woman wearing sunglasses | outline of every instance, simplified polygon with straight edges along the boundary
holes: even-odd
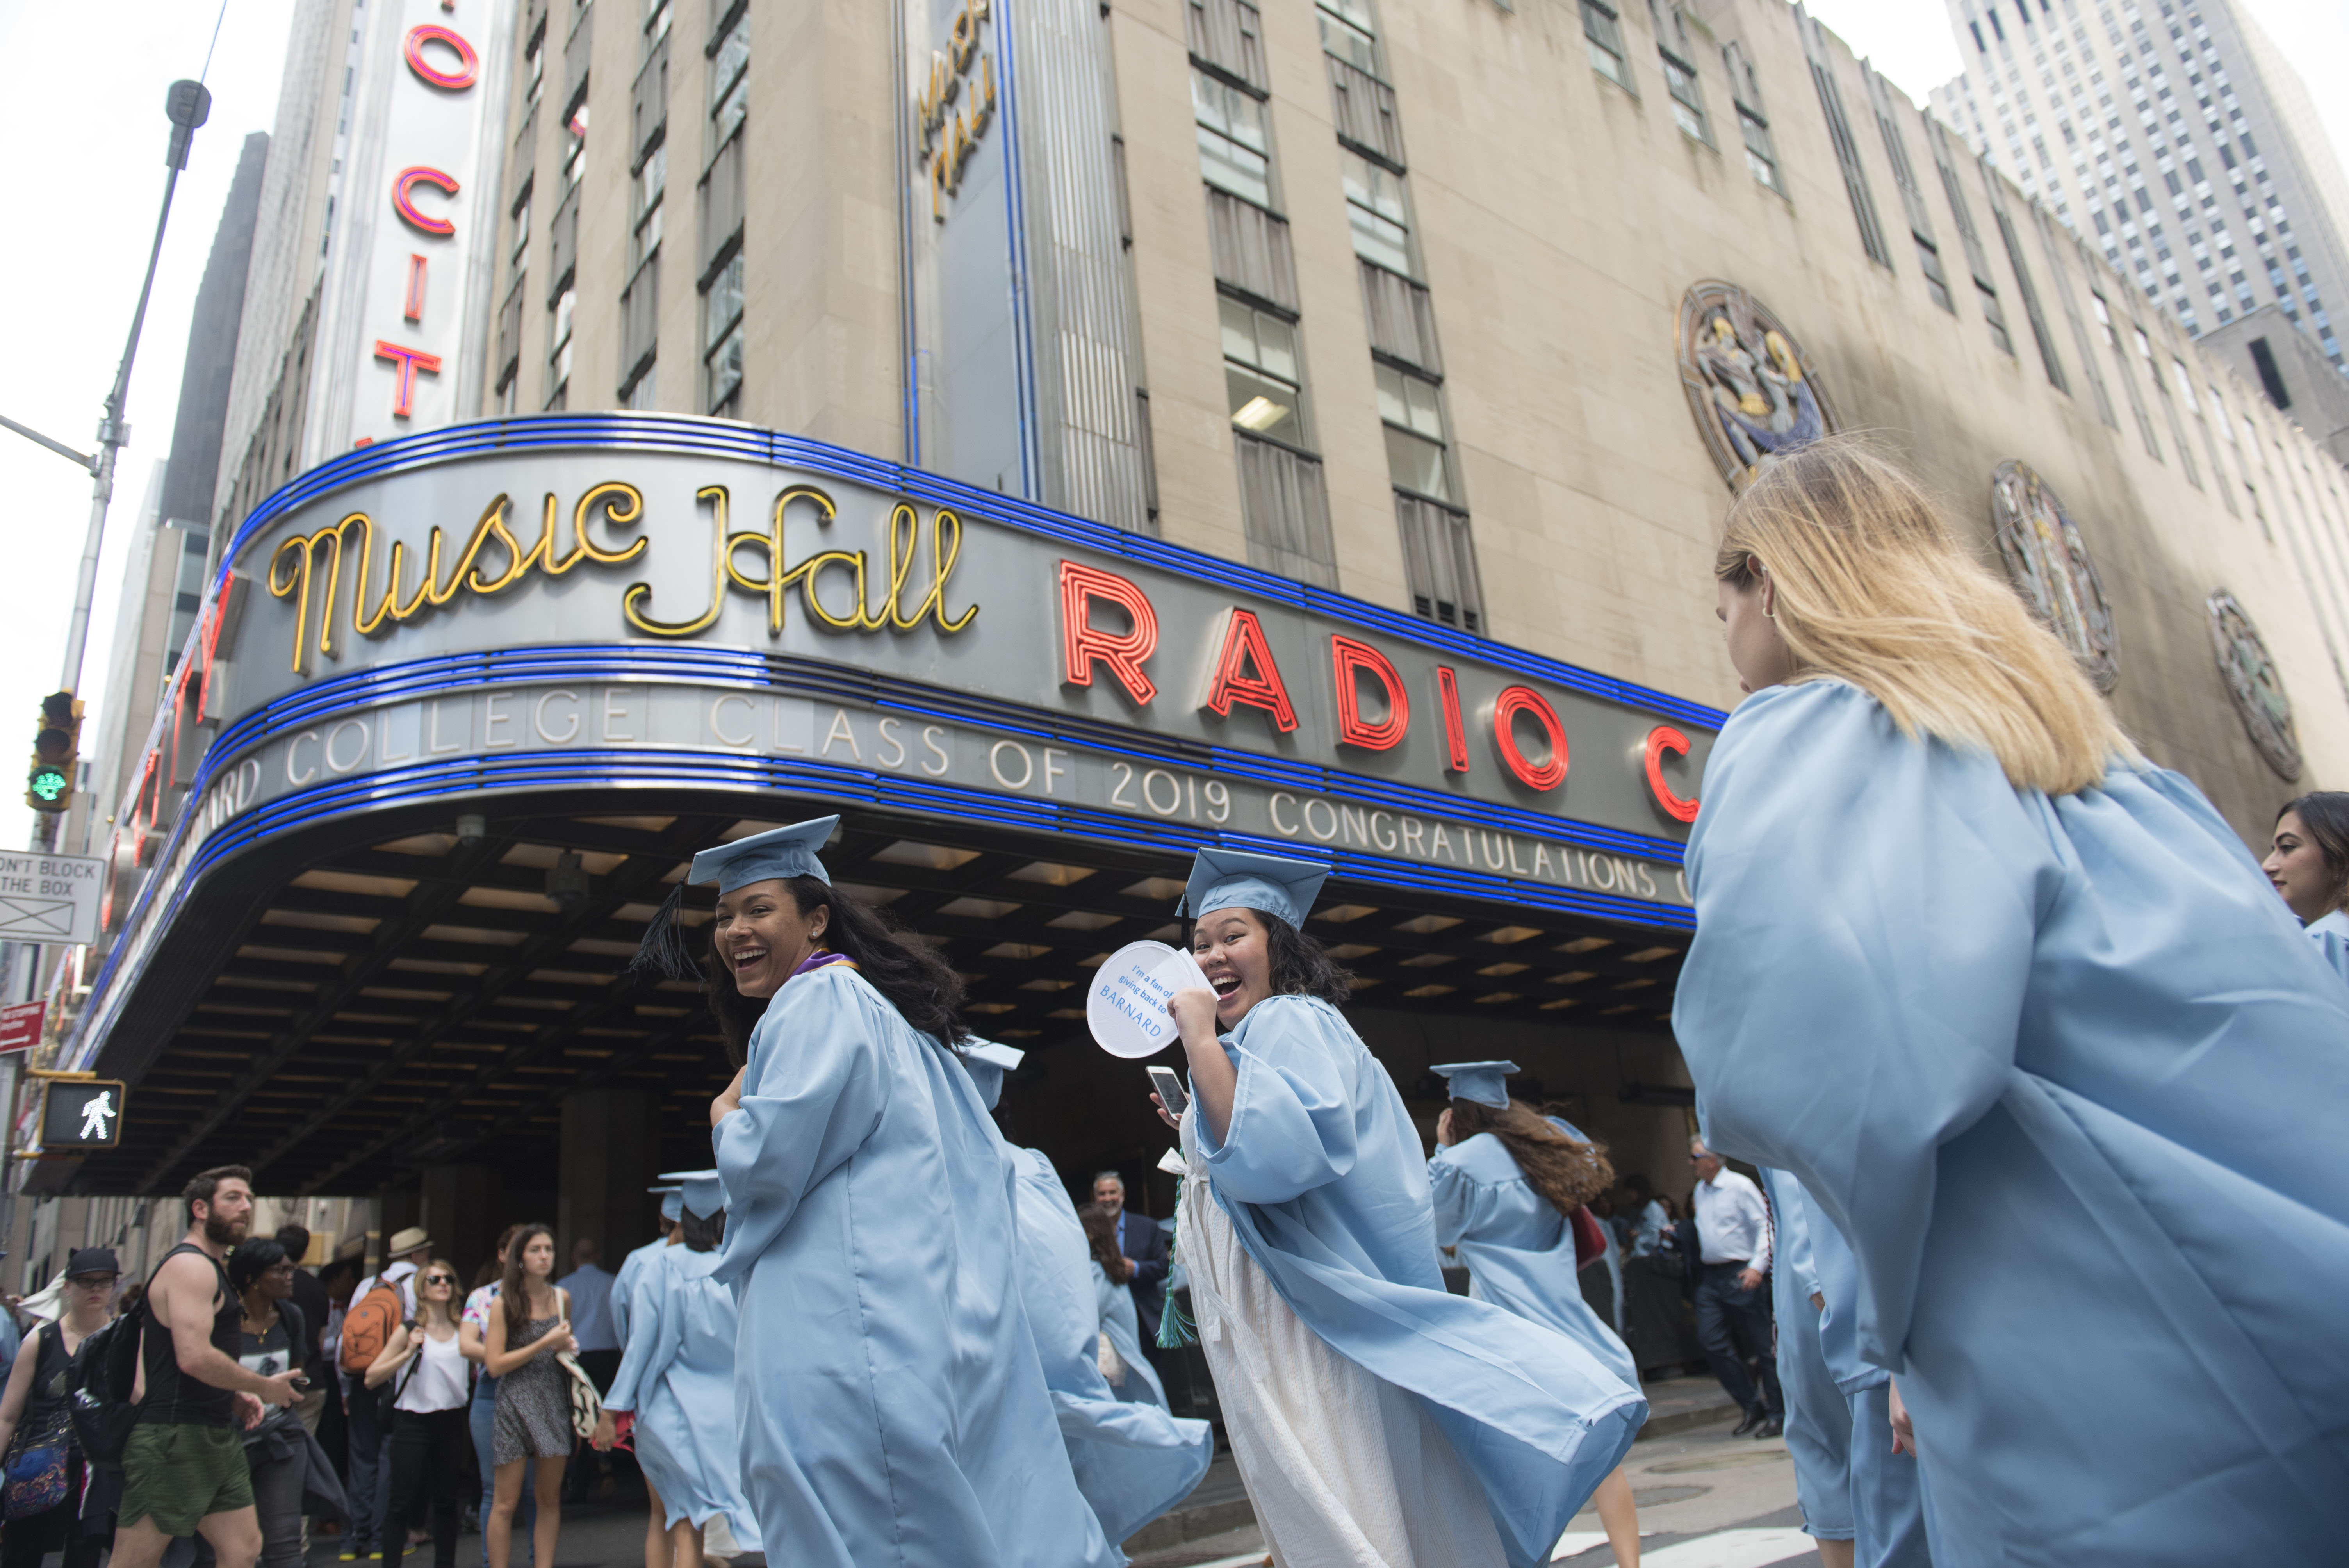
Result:
[[[228,1277],[242,1304],[238,1361],[260,1377],[275,1377],[300,1363],[307,1328],[299,1307],[291,1300],[296,1264],[275,1239],[266,1236],[242,1242],[227,1260]],[[259,1563],[265,1568],[300,1568],[303,1559],[302,1520],[310,1439],[291,1407],[269,1409],[261,1422],[242,1434],[263,1542]]]
[[[455,1568],[459,1507],[467,1479],[469,1368],[459,1340],[460,1300],[456,1268],[445,1259],[433,1259],[417,1275],[415,1315],[395,1329],[364,1377],[368,1388],[395,1385],[383,1556],[393,1564],[404,1558],[411,1522],[429,1511],[436,1568]]]
[[[116,1254],[108,1248],[86,1248],[72,1253],[66,1274],[62,1316],[23,1342],[0,1396],[0,1452],[5,1452],[10,1479],[42,1469],[61,1470],[64,1486],[50,1507],[26,1514],[11,1511],[0,1537],[0,1563],[6,1568],[37,1568],[49,1553],[62,1551],[64,1568],[96,1568],[111,1535],[110,1509],[94,1506],[92,1518],[83,1520],[83,1492],[90,1474],[74,1440],[67,1417],[64,1374],[81,1341],[112,1318],[111,1305],[119,1275]],[[54,1475],[47,1490],[57,1490]]]

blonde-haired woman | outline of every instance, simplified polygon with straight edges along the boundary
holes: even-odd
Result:
[[[1859,1353],[1895,1374],[1924,1467],[1939,1565],[2314,1560],[2333,1556],[2349,1517],[2349,1346],[2333,1318],[2349,1291],[2349,1173],[2333,1147],[2349,1089],[2349,996],[2292,923],[2238,838],[2187,779],[2144,763],[2066,651],[1953,536],[1915,480],[1865,447],[1841,438],[1770,465],[1733,507],[1716,569],[1731,658],[1749,692],[1713,749],[1687,866],[1699,917],[1673,1017],[1716,1150],[1795,1171],[1857,1253]]]
[[[437,1568],[454,1568],[460,1497],[464,1484],[468,1447],[469,1364],[460,1343],[460,1313],[458,1274],[454,1264],[436,1257],[416,1275],[414,1315],[393,1331],[364,1376],[367,1389],[394,1386],[387,1518],[381,1555],[395,1565],[406,1555],[409,1525],[429,1517]]]

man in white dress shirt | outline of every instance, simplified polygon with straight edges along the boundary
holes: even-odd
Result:
[[[1691,1201],[1699,1240],[1702,1269],[1694,1301],[1699,1339],[1716,1378],[1746,1414],[1735,1432],[1757,1431],[1758,1437],[1776,1437],[1783,1431],[1784,1402],[1775,1370],[1768,1299],[1761,1288],[1770,1270],[1772,1240],[1767,1204],[1754,1182],[1730,1170],[1700,1139],[1692,1139],[1690,1158],[1697,1181]],[[1758,1397],[1745,1357],[1748,1352],[1758,1358],[1762,1387]]]

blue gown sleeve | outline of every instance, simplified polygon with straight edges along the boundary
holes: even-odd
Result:
[[[1448,1251],[1456,1247],[1463,1239],[1477,1233],[1490,1216],[1490,1190],[1466,1173],[1444,1148],[1431,1159],[1428,1169],[1437,1247]]]
[[[1874,698],[1842,682],[1820,681],[1756,693],[1732,717],[1708,762],[1705,803],[1687,859],[1699,921],[1675,1001],[1674,1026],[1697,1086],[1706,1139],[1717,1151],[1794,1171],[1823,1212],[1854,1239],[1864,1265],[1858,1318],[1867,1358],[1899,1371],[1934,1196],[1938,1150],[1984,1115],[2009,1082],[2037,929],[2062,881],[2049,830],[1988,755],[1903,737]]]
[[[1257,1004],[1224,1044],[1238,1068],[1233,1110],[1224,1140],[1216,1144],[1204,1117],[1194,1117],[1196,1141],[1218,1192],[1234,1201],[1267,1205],[1287,1202],[1350,1172],[1358,1154],[1354,1095],[1359,1045],[1340,1016],[1324,1003],[1286,995]]]
[[[674,1352],[678,1315],[671,1298],[675,1286],[674,1271],[664,1269],[661,1277],[637,1284],[630,1332],[620,1366],[603,1401],[605,1407],[616,1411],[637,1411],[643,1397],[656,1383]]]
[[[785,984],[753,1032],[740,1106],[713,1128],[713,1146],[728,1203],[727,1264],[719,1276],[731,1280],[781,1233],[808,1191],[855,1153],[879,1125],[891,1081],[860,980],[843,967],[819,969]]]

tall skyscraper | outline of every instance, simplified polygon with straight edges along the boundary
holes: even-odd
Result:
[[[1945,0],[1966,69],[1930,95],[1933,108],[2077,233],[2093,236],[2109,262],[2197,335],[2271,304],[2340,370],[2345,368],[2332,311],[2349,296],[2349,191],[2301,77],[2247,13],[2230,0]]]

